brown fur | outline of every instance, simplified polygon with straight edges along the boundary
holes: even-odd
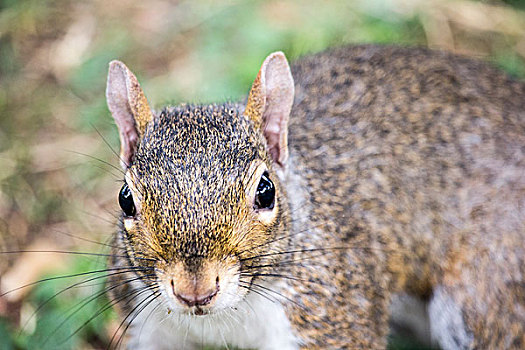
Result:
[[[152,267],[135,257],[154,259],[153,265],[184,263],[188,270],[197,269],[205,261],[218,261],[237,256],[228,263],[244,271],[241,258],[282,251],[290,252],[249,261],[267,266],[259,269],[283,276],[286,287],[277,290],[289,299],[281,299],[302,348],[386,348],[388,329],[388,308],[393,293],[404,292],[430,299],[438,285],[460,308],[467,332],[474,339],[465,347],[483,349],[519,349],[525,347],[525,85],[485,64],[453,55],[421,49],[369,46],[339,48],[302,59],[291,67],[295,83],[295,100],[290,119],[288,139],[290,157],[284,182],[280,183],[259,124],[245,117],[243,105],[184,106],[164,109],[148,125],[129,170],[135,189],[142,195],[139,222],[132,231],[121,230],[115,242],[128,251],[132,266]],[[277,188],[279,209],[270,226],[259,223],[246,204],[247,169],[257,159],[265,163]],[[262,101],[250,99],[246,112],[259,109]],[[251,280],[276,281],[269,277],[253,277]]]

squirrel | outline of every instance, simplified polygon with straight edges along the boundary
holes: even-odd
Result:
[[[404,322],[395,303],[411,300],[421,301],[425,321],[415,321],[416,327],[427,321],[431,343],[444,349],[525,349],[525,84],[480,61],[440,51],[389,46],[364,45],[337,48],[301,58],[290,67],[283,52],[272,53],[264,60],[245,102],[203,105],[184,104],[152,111],[135,75],[120,61],[110,62],[106,93],[108,106],[118,128],[121,144],[120,159],[126,176],[118,198],[122,213],[110,263],[110,288],[127,332],[125,340],[129,349],[190,349],[205,346],[231,346],[244,349],[386,349],[391,327]]]

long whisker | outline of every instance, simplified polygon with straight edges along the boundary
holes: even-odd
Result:
[[[115,226],[115,222],[117,220],[119,219],[119,216],[114,213],[110,212],[109,210],[105,210],[106,213],[112,217],[115,221],[109,219],[106,218],[100,215],[97,215],[85,210],[77,209],[80,212],[84,214],[100,220],[105,222],[113,226],[114,224]],[[122,180],[119,180],[119,182],[122,182]]]
[[[70,278],[98,273],[101,273],[111,271],[116,271],[125,269],[129,269],[129,267],[121,267],[123,268],[118,267],[120,268],[103,269],[84,272],[72,274],[67,275],[57,276],[41,279],[37,281],[29,283],[24,285],[0,294],[0,298],[10,293],[41,283],[56,280]]]
[[[60,234],[68,236],[72,238],[91,243],[103,246],[120,250],[125,250],[124,248],[104,243],[99,242],[94,240],[89,239],[74,235],[70,233],[63,231],[55,229],[53,231]]]
[[[309,231],[313,228],[317,228],[322,225],[321,224],[317,225],[314,225],[314,226],[307,229],[298,231],[291,234],[287,234],[280,236],[277,237],[271,240],[267,241],[263,243],[250,248],[252,251],[258,248],[265,246],[267,246],[273,243],[286,239],[290,239],[296,236],[304,233]]]
[[[122,340],[127,330],[139,314],[152,302],[157,299],[157,297],[161,295],[161,292],[157,290],[136,305],[126,316],[122,321],[119,326],[115,332],[108,345],[107,349],[110,349],[115,339],[115,337],[124,324],[127,322],[127,324],[117,342],[116,345],[117,349]],[[127,321],[131,316],[132,318],[129,323]],[[142,304],[147,303],[144,305]]]
[[[102,307],[97,310],[94,315],[93,315],[74,331],[68,338],[68,339],[76,335],[79,331],[96,318],[111,308],[115,305],[124,300],[132,297],[136,297],[141,294],[149,290],[153,290],[149,287],[145,287],[147,288],[133,290],[118,298],[109,301],[105,303]],[[115,285],[110,288],[106,288],[103,292],[105,294],[114,289],[125,284],[127,284],[140,279],[141,278],[134,278]],[[86,305],[82,305],[79,309],[80,309]],[[88,303],[94,300],[89,300]],[[101,296],[101,293],[97,298]]]
[[[148,321],[151,316],[158,308],[162,306],[162,305],[160,302],[158,305],[153,308],[152,309],[147,315],[145,318],[145,320],[142,325],[140,329],[138,334],[139,334],[138,338],[140,341],[140,337],[142,333],[144,327],[147,322],[148,324]]]
[[[116,348],[118,349],[122,344],[122,342],[127,331],[136,318],[141,314],[143,310],[144,310],[153,302],[160,296],[160,292],[156,292],[155,296],[154,297],[150,297],[151,299],[144,305],[133,315],[131,320],[128,322],[121,335],[117,343]]]
[[[116,257],[127,258],[127,256],[123,255],[106,254],[100,253],[77,252],[72,251],[52,250],[18,250],[14,251],[0,251],[0,254],[9,254],[32,253],[53,253],[60,254],[81,255],[101,257]],[[135,258],[135,259],[152,261],[156,261],[155,259],[141,258]]]
[[[283,298],[296,305],[302,309],[306,309],[304,306],[280,293],[272,289],[253,282],[251,282],[251,287],[255,287],[261,289],[275,294]]]
[[[262,254],[240,259],[239,260],[243,262],[247,261],[264,257],[275,256],[283,255],[287,254],[304,253],[321,251],[344,250],[349,249],[346,247],[328,247],[326,248],[315,248],[301,249],[286,251],[282,251]]]
[[[84,285],[86,283],[104,278],[109,276],[113,276],[117,275],[122,274],[136,270],[146,270],[146,269],[130,267],[131,268],[127,269],[109,274],[105,274],[100,276],[93,277],[73,284],[57,292],[53,295],[40,304],[37,308],[31,315],[21,328],[20,333],[26,327],[30,320],[52,300],[61,294],[67,291],[76,287]]]
[[[121,155],[117,153],[106,139],[96,127],[92,124],[91,123],[91,127],[93,127],[93,128],[99,136],[112,152],[122,163],[126,165],[127,168],[129,168],[130,164],[128,164],[119,156]]]
[[[73,308],[74,310],[70,312],[68,316],[64,319],[46,339],[42,345],[45,345],[58,330],[63,326],[79,311],[88,304],[104,295],[110,291],[120,286],[137,280],[143,277],[137,277],[135,278],[129,279],[115,285],[107,287],[84,300],[76,304]],[[77,329],[74,333],[69,336],[66,340],[70,338],[77,333],[81,329]]]
[[[319,257],[325,256],[325,255],[330,253],[330,251],[325,251],[327,252],[322,252],[319,254],[311,255],[304,257],[302,256],[298,258],[293,258],[289,260],[276,261],[267,263],[265,263],[258,265],[245,265],[244,269],[248,270],[266,268],[278,267],[292,265],[292,266],[301,262],[307,261],[311,261]]]
[[[379,248],[367,246],[357,246],[350,245],[346,246],[340,246],[320,248],[310,248],[275,252],[256,255],[245,258],[238,259],[243,262],[264,257],[278,256],[283,255],[289,254],[304,253],[308,253],[320,251],[324,251],[328,252],[344,250],[367,250],[371,251],[375,250],[384,252],[387,251],[391,253],[402,253],[404,252],[400,249]]]
[[[104,167],[97,164],[90,165],[105,172],[112,176],[115,180],[121,180],[122,177],[116,174]]]
[[[132,172],[135,176],[137,175],[134,171],[130,164],[122,159],[122,158],[113,148],[106,139],[97,128],[93,125],[91,125],[103,141],[117,158],[118,159],[119,159],[121,163],[125,165],[127,170]],[[138,192],[142,195],[144,195],[144,194],[141,189],[140,186],[135,186]]]
[[[112,168],[118,171],[121,175],[125,175],[125,172],[120,168],[104,160],[98,158],[91,155],[76,151],[70,150],[68,152],[87,157],[100,162],[111,167]]]
[[[279,302],[273,297],[271,297],[257,290],[253,289],[248,285],[246,285],[239,283],[239,287],[246,289],[249,291],[259,295],[262,297],[263,297],[273,303]],[[247,282],[242,282],[248,284],[250,284]]]
[[[270,277],[287,279],[301,282],[310,283],[316,283],[321,284],[318,282],[312,281],[300,278],[280,274],[272,273],[252,273],[254,274],[241,273],[242,276],[247,277]]]

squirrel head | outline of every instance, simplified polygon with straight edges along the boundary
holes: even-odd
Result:
[[[266,58],[253,84],[246,105],[232,104],[198,106],[185,104],[164,109],[159,113],[153,113],[137,79],[123,63],[116,61],[110,63],[106,93],[108,105],[118,127],[121,144],[120,159],[125,172],[125,182],[118,199],[123,210],[121,221],[121,235],[131,265],[144,272],[143,283],[159,288],[168,309],[197,314],[212,313],[233,307],[248,294],[253,283],[263,272],[277,267],[280,254],[271,254],[279,251],[287,244],[288,216],[284,190],[278,178],[284,172],[288,158],[287,139],[287,126],[294,95],[294,85],[288,63],[283,53],[277,51]]]

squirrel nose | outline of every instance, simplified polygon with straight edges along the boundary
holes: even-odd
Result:
[[[190,294],[176,294],[176,296],[180,301],[184,303],[188,306],[190,307],[197,306],[203,306],[209,304],[218,292],[218,288],[210,292],[202,294],[201,295],[192,293]]]
[[[200,288],[196,286],[188,289],[178,289],[178,287],[176,291],[175,285],[173,279],[171,282],[173,293],[178,300],[189,307],[198,306],[203,306],[211,303],[213,299],[217,294],[219,290],[219,278],[217,275],[215,286],[204,291],[202,290],[205,288]]]

